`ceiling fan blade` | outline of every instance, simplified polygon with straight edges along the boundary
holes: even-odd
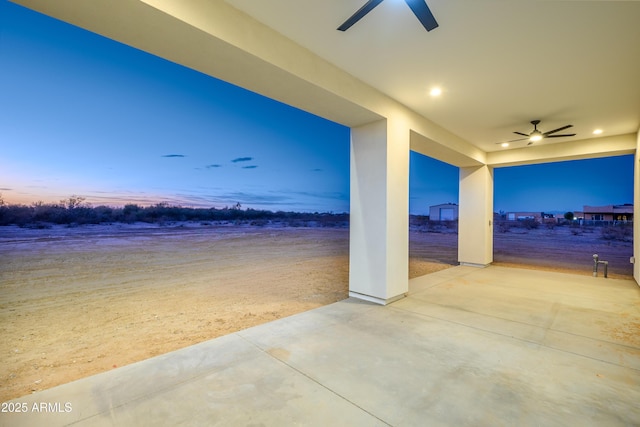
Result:
[[[527,138],[523,138],[507,141],[508,142],[514,142],[521,141],[529,139],[527,135]]]
[[[573,126],[571,125],[567,125],[562,127],[549,131],[543,133],[544,136],[548,136],[549,135],[557,132],[563,130],[567,129]]]
[[[527,137],[529,137],[529,134],[527,134],[519,132],[513,132],[513,133]]]
[[[404,0],[411,9],[415,15],[425,28],[428,32],[438,27],[439,25],[434,17],[425,1],[426,0]]]
[[[349,18],[341,25],[336,29],[340,31],[345,31],[351,27],[382,2],[384,0],[370,0],[364,5]]]
[[[574,136],[577,134],[561,134],[559,135],[546,135],[545,138],[551,138],[568,137]]]

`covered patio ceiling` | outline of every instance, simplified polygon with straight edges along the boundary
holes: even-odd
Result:
[[[386,0],[346,32],[336,31],[337,26],[364,4],[366,0],[327,0],[319,2],[294,0],[226,0],[230,4],[335,65],[486,152],[504,149],[498,143],[518,138],[514,131],[527,133],[532,130],[530,120],[541,119],[541,130],[551,130],[569,124],[574,126],[565,133],[576,133],[576,137],[545,139],[539,145],[558,144],[598,137],[592,132],[600,127],[603,136],[637,133],[640,123],[640,1],[578,1],[426,0],[440,26],[427,33],[403,0]],[[440,87],[444,93],[435,99],[428,94],[432,87]],[[511,143],[510,149],[524,147],[528,141]]]

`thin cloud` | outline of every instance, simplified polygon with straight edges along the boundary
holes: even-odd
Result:
[[[241,168],[246,169],[254,169],[258,167],[259,166],[253,165],[249,165],[251,166],[244,166]]]
[[[12,189],[10,188],[0,188],[0,191],[12,191]]]
[[[143,206],[151,206],[160,203],[166,203],[172,206],[180,206],[210,208],[214,205],[220,205],[226,203],[215,197],[201,197],[190,194],[158,195],[150,194],[145,192],[135,193],[137,192],[119,191],[96,191],[96,194],[87,197],[87,201],[92,203],[99,204],[117,205],[122,206],[128,204],[137,204]]]
[[[231,201],[239,202],[243,204],[264,205],[277,205],[292,200],[292,197],[287,194],[274,194],[239,192],[231,192],[223,195],[222,198]]]
[[[306,197],[310,197],[320,199],[343,200],[349,200],[349,195],[341,192],[328,192],[300,191],[290,191],[289,194]]]
[[[312,169],[312,172],[322,172],[323,170],[324,169],[315,168],[317,169]]]
[[[239,157],[232,160],[231,161],[231,162],[236,163],[240,162],[244,162],[253,160],[253,157]]]
[[[205,168],[210,169],[215,168],[219,168],[223,166],[219,164],[209,164],[211,165],[206,165]]]
[[[168,155],[163,155],[160,157],[169,158],[182,158],[187,156],[180,154],[166,154]]]

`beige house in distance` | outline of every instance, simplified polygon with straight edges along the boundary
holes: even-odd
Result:
[[[633,221],[634,215],[634,206],[631,204],[625,204],[623,205],[590,206],[585,205],[583,209],[583,215],[585,220],[594,221]]]

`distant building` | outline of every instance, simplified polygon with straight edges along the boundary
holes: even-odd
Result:
[[[552,213],[538,212],[527,212],[523,211],[521,212],[508,212],[503,215],[501,219],[505,219],[509,221],[516,221],[533,220],[540,223],[558,222],[559,218],[563,218],[563,215],[558,216]]]
[[[433,221],[450,221],[457,220],[459,214],[458,205],[453,203],[448,203],[446,204],[442,204],[430,206],[429,211],[429,219]]]
[[[583,216],[583,212],[581,211],[568,211],[572,213],[573,213],[573,220],[577,221],[580,220],[584,219]],[[565,217],[566,213],[558,213],[554,215],[554,217],[557,222],[561,222],[567,219]]]
[[[633,221],[633,204],[625,204],[623,205],[590,206],[584,206],[583,211],[583,216],[586,221]]]
[[[542,212],[506,212],[505,219],[512,221],[520,220],[520,221],[524,220],[531,219],[541,222],[542,216]]]
[[[619,222],[633,221],[633,204],[625,204],[623,205],[589,206],[584,206],[583,211],[573,211],[574,216],[573,220]],[[563,213],[551,214],[553,213],[537,212],[519,211],[515,212],[500,213],[500,219],[505,219],[509,221],[514,221],[533,220],[540,223],[557,222],[562,222],[565,218]]]

